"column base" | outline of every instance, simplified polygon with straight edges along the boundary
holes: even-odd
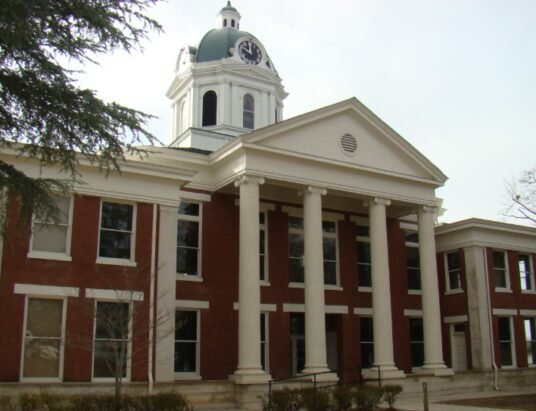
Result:
[[[390,366],[384,365],[386,366],[380,366],[380,370],[378,372],[378,367],[374,367],[369,369],[362,372],[362,377],[367,380],[378,380],[379,377],[381,380],[388,379],[393,379],[404,378],[406,377],[405,373],[397,368],[393,365],[388,365]]]
[[[422,367],[413,369],[412,370],[413,373],[419,375],[431,375],[440,377],[443,376],[450,376],[454,375],[454,371],[450,368],[447,367],[443,364],[427,364]]]
[[[267,373],[262,370],[256,369],[248,369],[244,370],[238,370],[233,374],[229,376],[229,379],[235,383],[240,385],[247,384],[266,384],[272,379],[271,375]]]
[[[306,368],[298,375],[301,377],[300,379],[319,382],[337,382],[339,379],[337,374],[326,368]]]

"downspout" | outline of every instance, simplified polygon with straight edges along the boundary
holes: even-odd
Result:
[[[155,271],[156,257],[156,239],[157,211],[158,211],[156,202],[153,205],[152,239],[151,246],[151,261],[150,278],[149,311],[150,309],[149,318],[149,331],[148,335],[149,339],[148,344],[148,393],[152,395],[154,382],[153,375],[153,350],[154,316],[154,303],[155,281],[156,269]]]
[[[483,252],[484,256],[485,278],[486,287],[487,295],[486,293],[487,301],[488,315],[490,339],[491,353],[492,366],[494,371],[494,388],[497,392],[500,390],[499,385],[499,379],[498,368],[495,359],[495,351],[493,329],[493,320],[491,302],[491,298],[489,280],[488,262],[487,259],[486,249],[484,247]]]

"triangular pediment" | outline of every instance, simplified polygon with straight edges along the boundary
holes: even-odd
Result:
[[[379,173],[424,181],[440,185],[446,180],[446,176],[424,156],[356,99],[353,98],[324,108],[298,116],[269,127],[258,130],[243,138],[244,143],[258,148],[292,156],[336,164],[375,173]]]

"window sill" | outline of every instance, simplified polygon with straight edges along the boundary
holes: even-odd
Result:
[[[445,291],[444,295],[451,295],[460,294],[464,293],[464,290],[460,288],[456,289],[450,289],[446,291]]]
[[[200,380],[202,379],[200,375],[196,373],[175,373],[174,376],[174,380],[179,380],[183,381],[188,380]]]
[[[61,383],[62,379],[58,377],[35,378],[27,378],[21,377],[20,381],[23,385],[25,383],[38,384],[42,383],[43,384],[57,383]]]
[[[532,295],[536,294],[536,290],[530,289],[532,290],[521,290],[521,293],[524,294],[532,294]]]
[[[269,281],[261,280],[260,283],[261,286],[265,286],[267,287],[271,286],[270,282]]]
[[[113,384],[116,382],[114,378],[104,377],[92,377],[91,382],[94,383]],[[123,382],[130,382],[130,378],[124,377],[122,379]]]
[[[176,273],[176,277],[177,281],[182,281],[197,282],[201,283],[205,281],[204,280],[202,276],[196,275],[190,275],[186,274]]]
[[[409,289],[408,291],[408,295],[422,295],[422,291],[420,290]]]
[[[289,288],[303,288],[305,287],[304,283],[298,282],[289,282],[288,285]]]
[[[372,291],[372,287],[358,287],[358,291],[360,292],[371,293]]]
[[[69,255],[60,253],[47,252],[35,251],[31,251],[27,254],[27,258],[36,259],[43,259],[60,261],[71,262],[73,258]]]
[[[109,265],[113,265],[131,267],[136,267],[137,263],[134,261],[124,259],[114,258],[103,257],[99,257],[95,260],[97,264]]]
[[[324,287],[325,290],[339,291],[343,291],[343,287],[337,285],[333,285],[325,284]]]
[[[513,290],[508,288],[497,288],[496,286],[495,291],[495,292],[500,293],[513,293]]]

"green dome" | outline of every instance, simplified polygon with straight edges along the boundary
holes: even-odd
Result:
[[[237,40],[242,37],[251,37],[258,41],[256,38],[249,33],[244,31],[240,31],[230,28],[221,28],[219,29],[214,29],[207,32],[200,42],[197,48],[196,62],[204,62],[218,60],[231,57],[232,56],[229,49],[235,46]]]

